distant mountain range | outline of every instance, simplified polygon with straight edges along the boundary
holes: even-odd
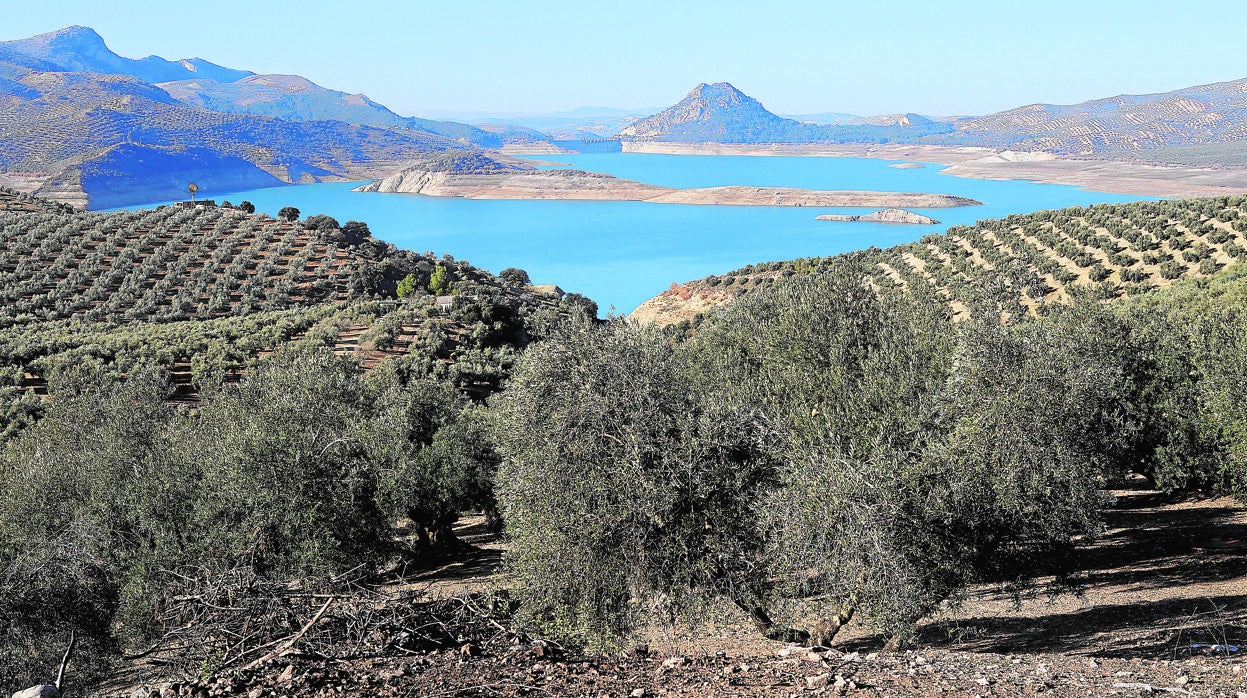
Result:
[[[132,60],[113,53],[97,33],[87,27],[72,27],[30,38],[0,43],[0,183],[79,205],[98,207],[180,198],[193,180],[203,194],[287,183],[381,178],[428,154],[449,149],[496,148],[512,142],[542,148],[552,140],[620,138],[629,141],[747,144],[889,143],[976,146],[1081,156],[1209,165],[1247,165],[1247,79],[1151,95],[1121,96],[1074,105],[1031,105],[986,116],[941,118],[906,113],[861,118],[835,112],[790,118],[779,116],[727,82],[699,85],[676,105],[649,116],[627,110],[587,108],[547,116],[465,123],[402,116],[363,95],[328,89],[297,75],[261,75],[195,58],[173,61],[155,56]]]
[[[87,27],[72,27],[31,38],[0,43],[0,184],[16,185],[56,199],[99,207],[182,197],[189,182],[196,182],[204,194],[296,182],[374,178],[390,173],[420,155],[450,148],[501,146],[508,136],[460,123],[403,117],[364,96],[327,89],[299,76],[265,75],[223,67],[199,58],[171,61],[153,56],[137,60],[116,56],[97,33]]]
[[[485,130],[494,131],[504,125],[525,127],[540,133],[547,138],[557,140],[599,139],[612,137],[622,129],[652,114],[654,110],[635,110],[604,107],[582,107],[549,114],[508,116],[501,118],[471,118],[472,123]]]
[[[913,114],[844,118],[823,123],[779,117],[728,83],[700,84],[676,105],[622,129],[618,136],[626,140],[689,143],[892,143],[979,146],[1022,151],[1039,151],[1078,156],[1131,158],[1194,164],[1245,164],[1243,141],[1247,139],[1247,79],[1148,95],[1126,95],[1069,105],[1034,104],[986,116],[939,119]]]
[[[87,27],[73,26],[58,31],[42,34],[30,38],[0,43],[0,60],[29,66],[42,71],[77,72],[129,75],[150,83],[197,78],[231,83],[254,74],[249,71],[229,69],[198,58],[171,61],[155,56],[137,60],[120,57],[109,50],[104,41],[95,31]]]
[[[424,131],[484,147],[499,147],[503,140],[497,135],[463,123],[400,116],[362,94],[349,94],[322,87],[301,76],[272,74],[266,75],[249,74],[235,81],[227,82],[205,79],[187,79],[157,83],[159,87],[184,104],[217,112],[269,116],[293,121],[334,120],[359,125]]]

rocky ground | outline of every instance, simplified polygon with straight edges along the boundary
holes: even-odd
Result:
[[[462,648],[413,657],[375,659],[328,664],[308,658],[285,659],[250,671],[197,683],[168,683],[148,686],[120,695],[217,697],[222,696],[428,696],[796,696],[813,695],[886,696],[1142,696],[1166,695],[1247,697],[1247,678],[1241,658],[1193,657],[1185,660],[1131,659],[1085,659],[1062,655],[977,653],[931,650],[886,654],[784,648],[771,655],[733,657],[721,652],[711,655],[644,656],[637,654],[601,657],[566,656],[546,645],[516,644],[485,651],[466,643]]]
[[[1119,503],[1108,513],[1106,535],[1085,548],[1076,589],[1017,598],[995,587],[976,588],[964,602],[922,625],[919,649],[898,653],[881,653],[882,640],[864,627],[850,627],[832,649],[791,647],[762,640],[743,623],[727,617],[691,630],[655,629],[629,651],[607,655],[568,653],[555,645],[513,632],[484,596],[467,596],[506,584],[496,571],[504,548],[474,519],[460,531],[474,547],[455,558],[405,578],[399,589],[452,600],[428,606],[435,615],[406,614],[333,656],[310,635],[278,656],[248,669],[189,679],[156,663],[133,667],[94,694],[127,698],[249,696],[444,696],[894,696],[1197,696],[1247,698],[1247,510],[1228,499],[1197,498],[1174,502],[1136,482],[1117,493]],[[330,610],[322,624],[341,623],[347,612]]]

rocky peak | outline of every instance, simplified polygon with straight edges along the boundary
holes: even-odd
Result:
[[[74,25],[62,29],[37,35],[28,39],[8,42],[12,46],[31,56],[41,58],[51,58],[58,55],[71,54],[94,56],[110,53],[102,37],[94,30],[86,26]]]
[[[699,83],[677,104],[621,131],[620,137],[645,140],[663,137],[689,127],[700,130],[723,131],[728,125],[763,128],[788,121],[769,112],[755,99],[743,93],[728,82]]]
[[[751,102],[756,101],[746,95],[736,88],[730,82],[718,82],[716,83],[700,83],[688,94],[687,99],[697,99],[725,106],[737,105],[747,101]]]
[[[86,46],[95,45],[104,45],[104,40],[94,29],[80,25],[73,25],[61,29],[34,36],[29,40],[33,43],[47,43],[60,42],[64,45]]]
[[[25,39],[0,42],[0,50],[9,56],[8,60],[39,70],[129,75],[151,83],[197,78],[231,82],[252,74],[248,71],[228,69],[198,58],[172,62],[154,55],[138,60],[121,57],[110,50],[101,36],[91,28],[76,25]]]

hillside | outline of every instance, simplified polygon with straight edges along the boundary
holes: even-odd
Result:
[[[69,629],[80,641],[67,690],[102,695],[421,694],[502,686],[501,693],[723,694],[1077,695],[1226,694],[1240,687],[1244,613],[1242,409],[1245,274],[1214,271],[1221,256],[1244,257],[1247,197],[1065,209],[984,222],[904,246],[919,263],[902,272],[903,248],[752,267],[708,285],[759,292],[683,334],[626,322],[591,323],[583,299],[542,294],[519,269],[492,275],[459,260],[407,253],[372,239],[363,224],[314,215],[296,224],[209,206],[90,214],[0,188],[0,285],[26,313],[0,328],[0,483],[0,686],[7,692],[54,676]],[[591,622],[602,598],[623,613],[607,653],[550,612],[589,599],[579,623]],[[1085,303],[1019,316],[1011,300],[1138,294],[1110,309]],[[1098,278],[1102,253],[1123,282],[1087,286],[1063,272],[1068,261]],[[1128,271],[1156,264],[1167,282],[1198,260],[1196,278],[1167,290]],[[967,307],[985,299],[992,314],[959,324],[930,294]],[[762,585],[765,595],[741,596],[735,580]],[[910,293],[872,294],[869,283],[905,287]],[[887,613],[926,594],[919,611]],[[695,606],[666,606],[674,589]],[[638,598],[659,610],[637,614]]]
[[[1247,138],[1247,79],[1144,95],[1122,95],[1070,105],[1033,104],[986,116],[959,120],[955,123],[956,133],[943,137],[942,142],[1081,155],[1104,154],[1127,156],[1165,149],[1204,144],[1229,144]]]
[[[454,142],[435,134],[360,126],[334,121],[294,122],[268,117],[221,113],[184,106],[156,87],[131,77],[30,71],[14,80],[31,91],[26,97],[13,94],[0,98],[0,168],[14,177],[27,172],[35,192],[73,203],[101,207],[183,197],[187,181],[196,181],[206,196],[215,191],[278,185],[282,183],[332,180],[373,175],[391,170],[422,153],[449,147]],[[111,174],[107,182],[91,179],[93,170]],[[147,164],[147,157],[161,158],[164,162]]]
[[[982,299],[1009,298],[1030,306],[1085,295],[1104,299],[1138,295],[1183,278],[1205,278],[1247,259],[1247,198],[1235,197],[1107,205],[1046,211],[978,222],[975,226],[954,226],[945,233],[924,236],[920,241],[884,249],[875,248],[829,257],[762,263],[683,284],[673,283],[670,289],[642,304],[630,316],[635,319],[667,324],[696,320],[697,316],[784,277],[815,273],[849,260],[865,262],[874,269],[873,283],[941,294],[958,313]]]
[[[152,57],[137,62],[112,53],[95,31],[73,27],[29,39],[0,43],[0,183],[73,204],[102,208],[183,197],[187,182],[196,181],[205,197],[217,192],[298,183],[384,176],[421,154],[453,147],[502,144],[500,137],[464,124],[401,117],[365,97],[328,90],[297,76],[263,76],[227,69],[197,59],[174,62]],[[177,98],[155,83],[168,85]]]
[[[363,223],[342,224],[324,216],[293,222],[216,207],[177,208],[111,213],[84,212],[0,187],[0,300],[9,310],[0,325],[0,433],[17,419],[9,410],[23,411],[24,394],[46,394],[49,379],[70,366],[90,363],[124,373],[139,361],[155,361],[171,371],[181,399],[193,399],[202,382],[232,376],[272,348],[294,340],[326,342],[372,369],[387,358],[421,356],[421,369],[452,377],[463,391],[480,392],[497,385],[508,358],[495,355],[498,346],[520,346],[527,341],[523,323],[543,309],[557,311],[561,297],[514,285],[461,261],[414,254],[373,239]],[[395,290],[408,276],[417,292],[398,302]],[[438,269],[450,282],[436,294],[426,290]],[[434,303],[438,294],[454,296],[454,307],[444,313]],[[483,321],[489,328],[472,330]]]
[[[275,117],[292,121],[335,120],[357,125],[422,131],[481,147],[500,147],[504,141],[503,137],[466,124],[401,116],[362,94],[350,94],[322,87],[303,77],[295,75],[249,75],[231,82],[199,78],[157,83],[159,87],[184,104],[217,112]],[[528,132],[527,137],[532,140],[533,134]]]
[[[37,70],[64,72],[80,72],[128,75],[151,83],[187,79],[200,79],[231,82],[252,75],[250,71],[231,69],[197,58],[170,61],[153,55],[139,60],[120,57],[108,49],[103,38],[90,27],[72,26],[60,30],[18,40],[0,42],[0,60],[26,64],[32,59],[41,63]]]
[[[635,142],[751,144],[874,143],[984,147],[1025,152],[1042,152],[1067,156],[1114,158],[1199,166],[1247,164],[1241,142],[1247,135],[1247,79],[1144,95],[1123,95],[1071,105],[1032,104],[984,116],[935,119],[916,114],[900,114],[839,120],[832,123],[815,123],[778,117],[728,83],[700,84],[676,105],[621,130],[618,137]]]
[[[915,115],[875,123],[867,121],[830,125],[809,123],[784,118],[771,113],[755,99],[746,95],[727,82],[699,84],[679,103],[659,113],[630,125],[619,132],[619,138],[629,141],[744,143],[879,142],[902,141],[951,130],[949,125]]]
[[[9,325],[70,318],[87,321],[178,320],[196,317],[201,319],[347,299],[349,282],[364,260],[294,223],[220,208],[167,209],[118,213],[38,214],[0,213],[0,300],[10,311],[0,324]]]

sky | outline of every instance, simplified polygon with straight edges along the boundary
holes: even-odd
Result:
[[[699,82],[729,81],[779,114],[845,112],[863,115],[909,112],[937,115],[982,114],[1036,102],[1070,103],[1124,93],[1145,93],[1247,77],[1247,3],[1240,0],[991,0],[844,2],[837,0],[754,2],[684,0],[605,2],[586,0],[480,0],[329,2],[262,0],[186,3],[119,0],[58,0],[52,3],[0,0],[0,40],[21,38],[75,24],[95,28],[115,52],[128,57],[203,58],[235,69],[303,75],[328,88],[364,93],[403,115],[431,116],[546,113],[586,106],[662,108],[676,102]]]

